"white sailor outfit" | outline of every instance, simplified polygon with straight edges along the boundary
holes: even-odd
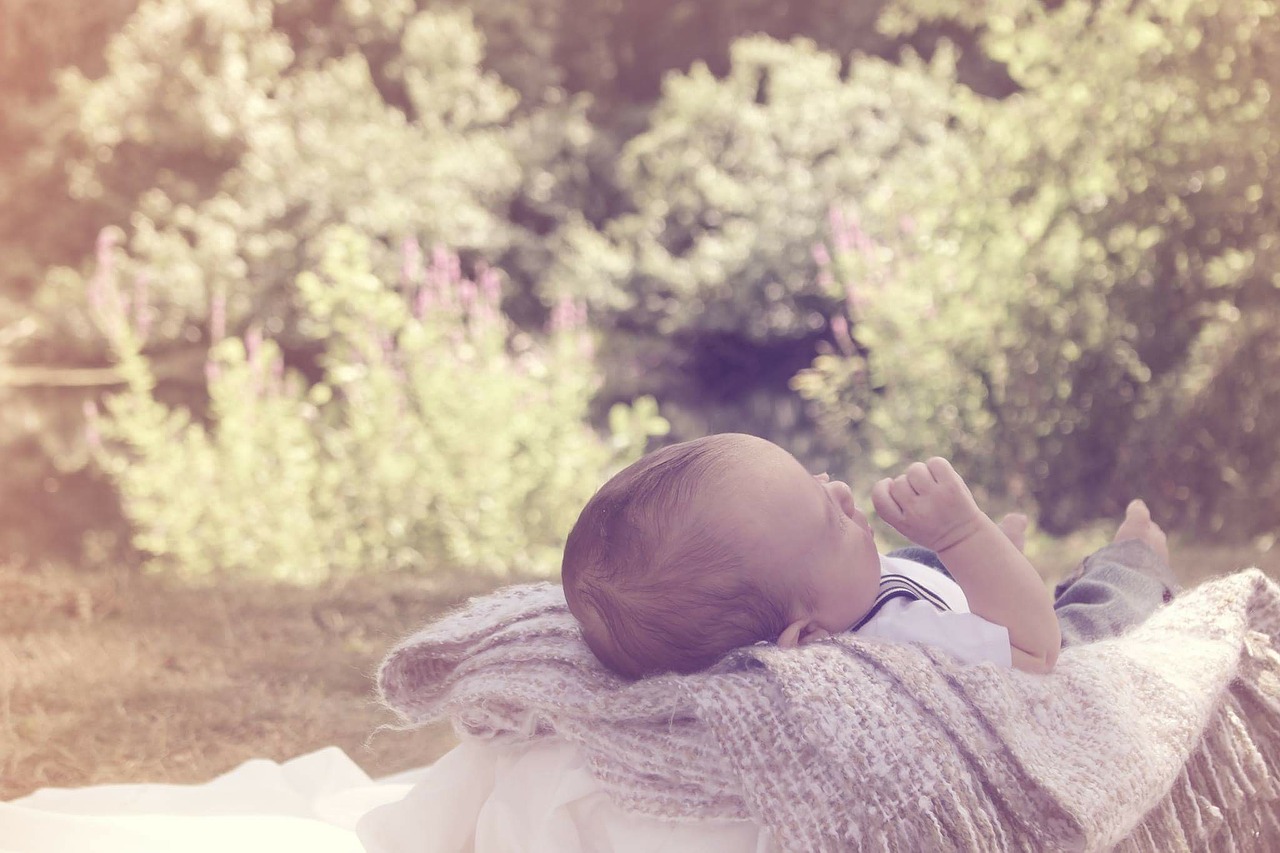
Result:
[[[870,610],[851,630],[861,636],[878,637],[901,642],[919,642],[944,648],[966,663],[992,662],[1007,667],[1012,665],[1008,629],[971,613],[964,591],[955,581],[933,568],[907,559],[881,555],[880,591]]]

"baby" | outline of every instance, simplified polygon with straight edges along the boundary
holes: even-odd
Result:
[[[999,526],[979,509],[964,481],[944,458],[914,463],[900,476],[876,483],[871,498],[879,517],[923,549],[925,562],[937,555],[946,573],[899,556],[878,554],[869,523],[845,483],[809,474],[791,454],[766,440],[742,434],[721,434],[670,446],[646,456],[611,479],[588,501],[568,538],[561,569],[566,598],[590,648],[608,668],[631,679],[668,671],[687,673],[705,669],[732,648],[769,640],[787,649],[847,632],[941,645],[969,662],[988,660],[1038,674],[1052,671],[1062,641],[1052,596],[1020,549],[1026,519],[1015,515]]]

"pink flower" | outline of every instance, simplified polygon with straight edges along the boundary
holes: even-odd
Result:
[[[254,325],[245,334],[244,341],[247,363],[257,369],[260,356],[261,349],[263,342],[263,334],[260,326]]]
[[[101,229],[96,239],[95,248],[96,268],[88,283],[87,297],[90,305],[100,316],[110,309],[118,306],[118,296],[115,285],[115,262],[114,251],[119,239],[117,229],[110,227]]]
[[[831,317],[829,323],[835,343],[846,356],[850,356],[854,354],[853,342],[848,321],[842,314]]]
[[[401,285],[403,292],[408,293],[421,282],[423,273],[423,255],[421,247],[417,240],[411,237],[406,237],[401,243]]]
[[[824,270],[830,266],[832,261],[830,254],[826,247],[823,243],[819,242],[813,245],[811,251],[815,263]]]
[[[842,254],[848,251],[851,247],[848,227],[844,213],[838,206],[833,205],[829,208],[828,217],[828,224],[833,243],[837,253]]]
[[[567,331],[575,327],[576,311],[572,298],[565,296],[557,300],[550,313],[549,322],[549,331],[554,334]]]
[[[496,270],[481,263],[478,272],[478,285],[481,298],[484,303],[495,308],[499,307],[501,296],[501,288],[499,275]]]

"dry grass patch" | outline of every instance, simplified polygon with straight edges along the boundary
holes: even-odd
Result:
[[[62,567],[0,565],[0,800],[16,797],[43,786],[70,786],[129,781],[200,782],[253,757],[282,760],[335,743],[375,776],[430,762],[454,743],[446,727],[410,734],[387,732],[368,740],[373,729],[392,718],[373,703],[371,676],[383,654],[396,639],[469,594],[485,591],[482,583],[444,585],[417,578],[383,576],[312,590],[250,584],[198,590],[128,571],[85,573]]]

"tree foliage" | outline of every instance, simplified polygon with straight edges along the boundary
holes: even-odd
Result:
[[[576,306],[563,304],[547,342],[515,334],[499,310],[499,274],[488,269],[475,281],[462,277],[457,257],[441,250],[424,259],[415,242],[405,243],[400,287],[388,288],[374,273],[366,239],[348,229],[334,235],[317,271],[300,275],[301,329],[324,343],[321,381],[312,383],[284,367],[279,347],[256,327],[243,336],[218,339],[207,363],[212,412],[207,426],[155,398],[153,376],[139,346],[144,333],[137,304],[127,305],[117,284],[117,255],[107,240],[93,284],[99,319],[127,378],[126,390],[107,399],[105,417],[91,417],[99,459],[118,486],[140,550],[158,567],[192,577],[237,574],[306,582],[377,568],[477,570],[500,574],[546,574],[558,567],[562,538],[606,472],[634,460],[651,434],[666,429],[650,401],[614,408],[611,434],[601,439],[585,420],[595,381],[580,365],[593,341]]]
[[[0,34],[0,155],[0,249],[6,260],[0,312],[0,440],[18,460],[8,477],[57,485],[35,444],[68,471],[84,464],[82,402],[131,383],[90,302],[94,236],[106,228],[121,239],[116,266],[159,407],[215,424],[224,405],[201,371],[210,350],[236,376],[235,344],[259,326],[305,388],[325,379],[339,331],[315,332],[314,294],[299,286],[352,231],[367,248],[368,280],[401,281],[405,240],[456,250],[463,278],[500,269],[502,313],[535,338],[563,297],[586,300],[605,343],[587,370],[604,376],[590,411],[602,428],[612,403],[652,393],[680,438],[712,429],[748,429],[781,439],[811,461],[869,475],[917,455],[948,453],[984,488],[1037,509],[1048,530],[1068,530],[1143,493],[1163,519],[1207,531],[1265,534],[1280,505],[1276,412],[1277,212],[1276,0],[1060,0],[872,0],[863,4],[822,0],[528,0],[117,0],[79,16],[62,1],[0,0],[9,29]]]
[[[893,194],[850,200],[866,225],[869,246],[847,259],[846,285],[868,297],[865,344],[882,380],[870,382],[893,413],[883,426],[912,424],[932,410],[947,415],[907,434],[966,451],[976,468],[985,455],[990,485],[1035,499],[1048,529],[1064,530],[1124,502],[1137,486],[1168,517],[1239,530],[1263,529],[1274,511],[1232,500],[1230,512],[1208,510],[1244,483],[1227,455],[1193,473],[1185,464],[1199,452],[1186,443],[1204,399],[1225,369],[1244,367],[1235,354],[1265,346],[1249,343],[1277,312],[1275,175],[1268,165],[1280,143],[1280,116],[1272,97],[1280,70],[1267,56],[1278,32],[1274,3],[1068,3],[1049,8],[1034,2],[989,3],[967,13],[985,28],[984,50],[1005,64],[1022,91],[1006,100],[958,103],[953,133],[921,158],[888,166],[884,180]],[[888,359],[877,350],[885,329],[905,326],[910,305],[929,312],[919,346],[895,345]],[[1275,393],[1257,373],[1237,405],[1256,410]],[[1275,508],[1274,474],[1268,463],[1249,491]],[[902,5],[924,17],[947,14],[942,6],[923,2]],[[833,382],[853,386],[828,363],[824,372]],[[1246,435],[1256,428],[1249,420],[1224,429]]]
[[[403,108],[382,98],[367,57],[356,51],[300,64],[285,34],[274,29],[271,0],[195,3],[184,0],[156,0],[140,7],[129,28],[114,40],[108,53],[109,73],[96,81],[74,76],[64,85],[80,107],[80,130],[93,154],[71,165],[72,187],[82,195],[130,199],[130,255],[141,268],[165,271],[159,286],[177,317],[199,317],[216,293],[227,297],[233,325],[250,316],[280,324],[296,273],[317,263],[324,231],[344,222],[392,246],[407,234],[474,253],[496,252],[506,243],[508,226],[498,212],[518,182],[518,169],[503,128],[516,103],[515,93],[480,69],[481,40],[464,13],[420,13],[400,20],[397,73],[407,98]],[[382,273],[395,269],[394,252],[384,252],[373,261]]]
[[[874,180],[883,163],[941,131],[954,88],[937,82],[951,76],[946,53],[930,66],[909,59],[901,68],[876,60],[859,61],[845,78],[839,58],[803,41],[787,43],[757,37],[736,43],[728,75],[719,80],[703,65],[670,79],[645,131],[628,142],[619,159],[620,184],[634,210],[609,223],[601,235],[582,236],[582,251],[565,253],[562,285],[626,314],[629,321],[669,335],[692,330],[735,331],[760,342],[773,337],[800,337],[822,324],[833,300],[818,284],[812,250],[832,202],[860,193]]]

